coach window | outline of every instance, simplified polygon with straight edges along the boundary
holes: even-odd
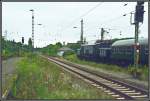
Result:
[[[127,51],[127,47],[124,47],[124,53],[128,52]]]
[[[148,54],[148,47],[149,46],[145,45],[145,54]]]
[[[118,54],[119,52],[119,48],[117,46],[116,51]]]
[[[115,48],[112,48],[112,52],[115,53]]]
[[[128,48],[128,52],[131,52],[131,47],[129,46]]]
[[[124,47],[121,47],[120,50],[121,53],[124,52]]]
[[[101,48],[99,51],[99,55],[101,55]]]
[[[122,52],[124,53],[126,48],[127,47],[122,47]]]
[[[116,47],[114,47],[114,51],[116,54]]]
[[[118,48],[116,46],[116,53],[118,53]]]
[[[101,48],[100,51],[100,57],[102,53],[102,52]]]
[[[102,54],[101,54],[103,57],[103,51],[102,49]]]
[[[114,53],[116,53],[116,47],[114,47]]]
[[[125,51],[125,47],[122,47],[121,50],[123,53]]]

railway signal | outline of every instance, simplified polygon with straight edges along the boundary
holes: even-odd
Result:
[[[135,8],[136,10],[134,14],[134,20],[133,24],[132,21],[130,21],[131,23],[131,25],[135,25],[135,40],[134,55],[134,65],[137,69],[139,62],[139,48],[136,47],[139,47],[138,37],[139,31],[139,24],[140,22],[143,23],[144,11],[144,5],[143,7],[144,1],[137,1],[137,4]],[[132,20],[132,14],[134,13],[131,13],[131,18],[129,19]],[[135,72],[135,77],[137,77],[136,73]]]
[[[104,29],[106,28],[101,28],[101,41],[105,40],[104,39],[104,35],[105,31],[107,33],[110,33],[106,30]],[[111,30],[113,29],[108,29]]]
[[[22,37],[22,44],[24,44],[24,37]]]
[[[142,1],[138,1],[136,6],[135,19],[134,18],[135,22],[142,22],[143,24],[143,20],[144,10],[144,5],[143,7],[144,2]]]
[[[7,39],[7,31],[6,29],[4,33],[5,33],[4,37],[6,41]]]

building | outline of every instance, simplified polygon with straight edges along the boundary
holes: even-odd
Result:
[[[70,51],[74,51],[70,48],[66,47],[61,47],[63,48],[58,49],[57,55],[62,56],[63,56],[64,53]]]

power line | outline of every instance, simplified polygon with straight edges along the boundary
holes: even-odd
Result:
[[[120,19],[121,18],[122,18],[127,15],[135,12],[135,10],[133,11],[131,11],[122,15],[116,17],[102,22],[101,23],[105,24],[109,22],[109,23]],[[94,27],[96,26],[91,27],[90,29]],[[145,7],[148,6],[147,4]],[[87,31],[86,29],[85,31]],[[88,30],[89,30],[89,29],[88,28]]]
[[[70,27],[71,25],[75,23],[75,21],[80,19],[85,16],[91,12],[103,3],[101,2],[89,10],[85,13],[75,19],[63,29],[63,31]]]
[[[106,20],[102,22],[99,22],[105,24],[109,22],[110,23],[114,21],[119,20],[119,19],[125,17],[122,15],[120,15],[116,17],[108,20]],[[131,11],[128,13],[123,14],[125,15],[125,16],[132,13],[132,12],[136,12],[135,11]],[[85,30],[86,31],[95,27],[96,26],[93,26]],[[96,27],[98,27],[97,25]]]

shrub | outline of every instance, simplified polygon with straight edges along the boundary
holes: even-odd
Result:
[[[68,52],[64,52],[63,57],[75,54],[75,52],[73,51],[66,51]]]

